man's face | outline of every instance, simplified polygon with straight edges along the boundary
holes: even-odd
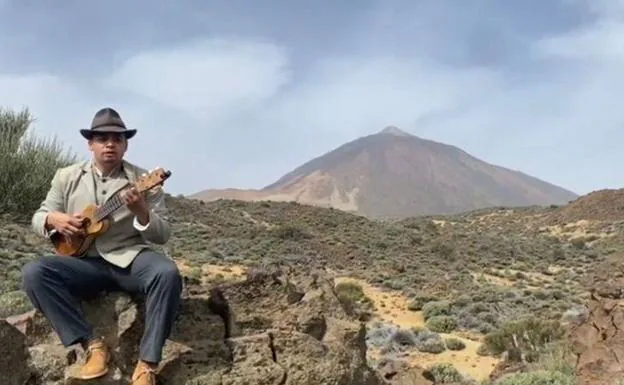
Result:
[[[124,135],[119,133],[98,133],[93,135],[92,139],[89,142],[89,148],[93,153],[94,157],[99,163],[110,164],[115,164],[121,161],[127,149],[127,141]]]

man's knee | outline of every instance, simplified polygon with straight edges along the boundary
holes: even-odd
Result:
[[[182,290],[182,277],[180,272],[178,268],[174,262],[170,259],[166,259],[154,265],[154,275],[157,281],[159,281],[170,289],[177,290]]]
[[[32,289],[36,287],[43,281],[49,262],[47,258],[44,257],[31,261],[24,265],[22,269],[22,283],[23,289],[27,291]]]

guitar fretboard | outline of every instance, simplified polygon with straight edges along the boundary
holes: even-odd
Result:
[[[121,193],[132,186],[128,186],[118,191],[108,200],[101,206],[97,208],[95,216],[95,221],[101,221],[109,215],[113,213],[124,205],[123,201],[121,199]],[[147,194],[149,190],[139,192],[145,196],[148,203],[152,203],[155,199],[155,194]]]
[[[124,205],[121,199],[121,192],[127,190],[125,188],[115,193],[113,197],[108,200],[101,206],[97,208],[95,218],[96,221],[100,221],[117,210]]]

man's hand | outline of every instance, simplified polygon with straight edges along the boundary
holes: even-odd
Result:
[[[149,220],[149,208],[146,200],[143,194],[139,193],[134,187],[132,187],[122,192],[121,197],[123,203],[127,206],[130,211],[136,215],[138,220],[142,225],[146,225]]]
[[[84,231],[82,228],[82,222],[83,218],[82,214],[78,213],[73,215],[69,215],[65,213],[59,212],[53,212],[48,214],[47,219],[47,223],[60,233],[67,236],[83,235]]]

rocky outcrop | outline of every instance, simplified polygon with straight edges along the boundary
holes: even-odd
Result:
[[[579,385],[602,385],[611,384],[613,379],[624,378],[624,334],[621,329],[624,329],[624,308],[619,300],[603,298],[594,293],[589,300],[587,315],[579,320],[577,324],[571,325],[570,332],[570,341],[577,358],[576,368],[579,379]]]
[[[30,375],[28,368],[24,364],[28,358],[28,352],[24,336],[6,320],[0,320],[0,341],[3,341],[0,345],[0,384],[13,385],[22,385],[29,379]]]
[[[345,312],[333,291],[333,282],[322,274],[310,273],[287,277],[283,274],[252,271],[245,281],[223,285],[211,292],[192,282],[188,282],[178,319],[171,337],[165,348],[165,358],[161,365],[159,378],[162,384],[227,385],[247,384],[286,385],[328,384],[337,385],[376,385],[384,382],[366,363],[365,326],[350,318]],[[0,378],[1,384],[57,385],[76,382],[65,382],[75,365],[83,359],[81,350],[63,348],[43,317],[35,311],[0,323],[0,335],[3,343],[0,349],[0,373],[7,378]],[[105,378],[89,383],[118,385],[129,384],[143,328],[143,306],[140,299],[133,299],[123,294],[112,293],[84,304],[84,310],[99,334],[105,337],[113,349],[112,370]]]
[[[432,383],[423,376],[424,369],[418,366],[413,366],[405,360],[397,359],[382,359],[378,367],[378,371],[382,377],[393,385],[431,385]]]

